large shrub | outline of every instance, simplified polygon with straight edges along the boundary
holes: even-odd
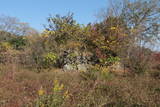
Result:
[[[27,39],[25,37],[21,36],[18,36],[14,38],[9,41],[12,46],[16,49],[18,50],[23,48],[23,47],[27,45]]]

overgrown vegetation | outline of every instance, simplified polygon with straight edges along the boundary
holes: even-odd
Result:
[[[57,15],[48,17],[47,19],[48,23],[42,33],[39,33],[32,28],[30,28],[28,24],[19,22],[16,18],[5,16],[0,17],[0,106],[9,107],[88,107],[160,107],[160,84],[159,86],[160,78],[160,53],[152,48],[153,47],[158,44],[160,33],[160,4],[159,0],[142,0],[133,1],[125,0],[120,4],[113,4],[106,13],[101,14],[103,20],[85,25],[78,24],[77,20],[74,20],[73,13],[69,13],[64,16]]]

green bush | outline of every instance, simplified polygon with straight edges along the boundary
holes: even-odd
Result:
[[[116,56],[117,57],[111,56],[105,59],[103,58],[104,59],[99,59],[101,64],[103,65],[107,65],[108,66],[112,65],[117,62],[120,61],[120,58]]]
[[[55,53],[51,52],[50,53],[44,54],[43,57],[43,67],[46,68],[50,68],[54,66],[55,65],[58,58],[58,57]]]
[[[27,39],[25,37],[21,36],[17,36],[17,37],[11,39],[9,42],[14,48],[18,50],[23,48],[23,47],[27,45]]]

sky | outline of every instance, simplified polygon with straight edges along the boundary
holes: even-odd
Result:
[[[0,0],[0,5],[1,3],[0,10],[0,15],[5,15],[9,16],[16,17],[22,22],[26,22],[30,24],[30,26],[40,31],[43,30],[43,25],[48,23],[47,22],[46,19],[49,15],[49,14],[54,15],[56,14],[65,15],[69,12],[73,12],[74,14],[74,19],[76,19],[78,23],[83,24],[87,24],[87,23],[96,21],[96,17],[95,16],[98,12],[101,9],[107,7],[107,1],[109,0]]]

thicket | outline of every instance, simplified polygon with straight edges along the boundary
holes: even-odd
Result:
[[[73,12],[64,16],[58,15],[47,17],[48,24],[46,24],[43,32],[39,33],[29,26],[28,24],[19,22],[16,18],[6,16],[0,17],[0,74],[6,75],[9,77],[3,77],[16,81],[21,81],[20,77],[15,78],[13,73],[22,69],[28,71],[30,76],[30,71],[36,71],[31,73],[34,77],[29,78],[39,87],[36,83],[35,78],[40,78],[47,82],[46,87],[46,91],[43,86],[38,90],[35,88],[38,92],[38,96],[36,100],[30,101],[29,105],[40,107],[58,107],[71,104],[78,107],[97,107],[98,105],[105,106],[117,106],[132,105],[133,107],[149,105],[156,106],[159,104],[157,97],[159,97],[159,92],[160,88],[153,88],[153,84],[149,84],[148,80],[143,80],[143,78],[153,81],[157,86],[157,83],[153,79],[160,79],[160,54],[157,50],[153,50],[153,47],[159,43],[160,31],[160,4],[159,0],[141,0],[133,1],[125,0],[120,4],[114,4],[105,12],[100,14],[103,18],[99,22],[91,23],[84,25],[79,24],[74,18]],[[152,79],[149,79],[148,75],[142,78],[139,78],[140,81],[136,81],[136,78],[124,77],[125,78],[122,82],[111,79],[118,74],[113,73],[114,68],[119,66],[122,67],[117,71],[129,72],[130,76],[133,77],[138,74],[155,71],[151,73]],[[57,71],[79,71],[77,74],[73,72],[73,75],[65,73],[59,77],[60,82],[56,79],[45,80],[44,78],[38,77],[35,76],[35,72],[42,72],[38,75],[42,75],[46,71],[54,71],[52,70],[61,69]],[[153,102],[147,102],[147,100],[152,100],[148,97],[142,96],[144,95],[153,97]],[[47,89],[51,85],[50,81],[54,80],[52,88]],[[140,93],[140,95],[131,95],[135,92]],[[138,88],[134,89],[135,84],[139,84]],[[11,66],[10,72],[5,73]],[[145,87],[142,82],[149,85]],[[63,76],[68,79],[65,82]],[[69,86],[63,86],[66,82]],[[145,92],[141,94],[141,88]],[[67,81],[71,81],[74,80],[73,84]],[[79,87],[84,87],[81,91]],[[113,101],[107,99],[111,97]],[[127,97],[130,93],[131,98]],[[28,78],[23,74],[24,78]],[[74,77],[78,77],[77,81]],[[64,84],[60,84],[62,80]],[[149,94],[153,92],[153,96]],[[46,74],[48,79],[49,74]],[[72,78],[67,78],[68,75]],[[118,77],[119,80],[123,77]],[[123,97],[122,93],[126,94]],[[75,90],[77,86],[79,89]],[[128,89],[129,92],[124,91]],[[78,96],[79,91],[81,95]],[[61,74],[57,74],[58,77]],[[111,80],[113,84],[110,84]],[[73,86],[73,89],[69,88]],[[90,89],[88,94],[88,89]],[[126,81],[130,80],[130,82]]]
[[[155,0],[153,1],[137,1],[133,2],[125,1],[122,5],[116,6],[118,5],[113,5],[109,8],[107,13],[103,13],[103,19],[99,22],[91,24],[85,25],[81,25],[76,22],[73,17],[73,13],[69,13],[65,16],[56,15],[47,17],[48,23],[45,27],[45,29],[42,33],[38,34],[34,29],[30,28],[27,24],[19,23],[19,21],[14,18],[10,17],[2,17],[1,20],[0,52],[1,56],[1,63],[5,63],[10,62],[17,63],[23,66],[30,68],[36,69],[40,71],[44,69],[63,68],[67,65],[71,65],[73,70],[79,70],[78,66],[81,64],[88,66],[91,65],[93,66],[98,65],[102,67],[110,66],[116,63],[116,62],[120,62],[124,69],[128,69],[133,72],[139,73],[144,72],[149,70],[149,66],[152,62],[153,58],[152,57],[155,52],[151,48],[159,39],[159,22],[160,18],[159,5],[159,1]],[[4,59],[9,55],[15,57],[16,61],[7,61]],[[9,19],[14,19],[12,23]],[[7,23],[5,27],[3,23]],[[10,60],[13,58],[8,58]],[[12,26],[9,28],[8,26]]]

